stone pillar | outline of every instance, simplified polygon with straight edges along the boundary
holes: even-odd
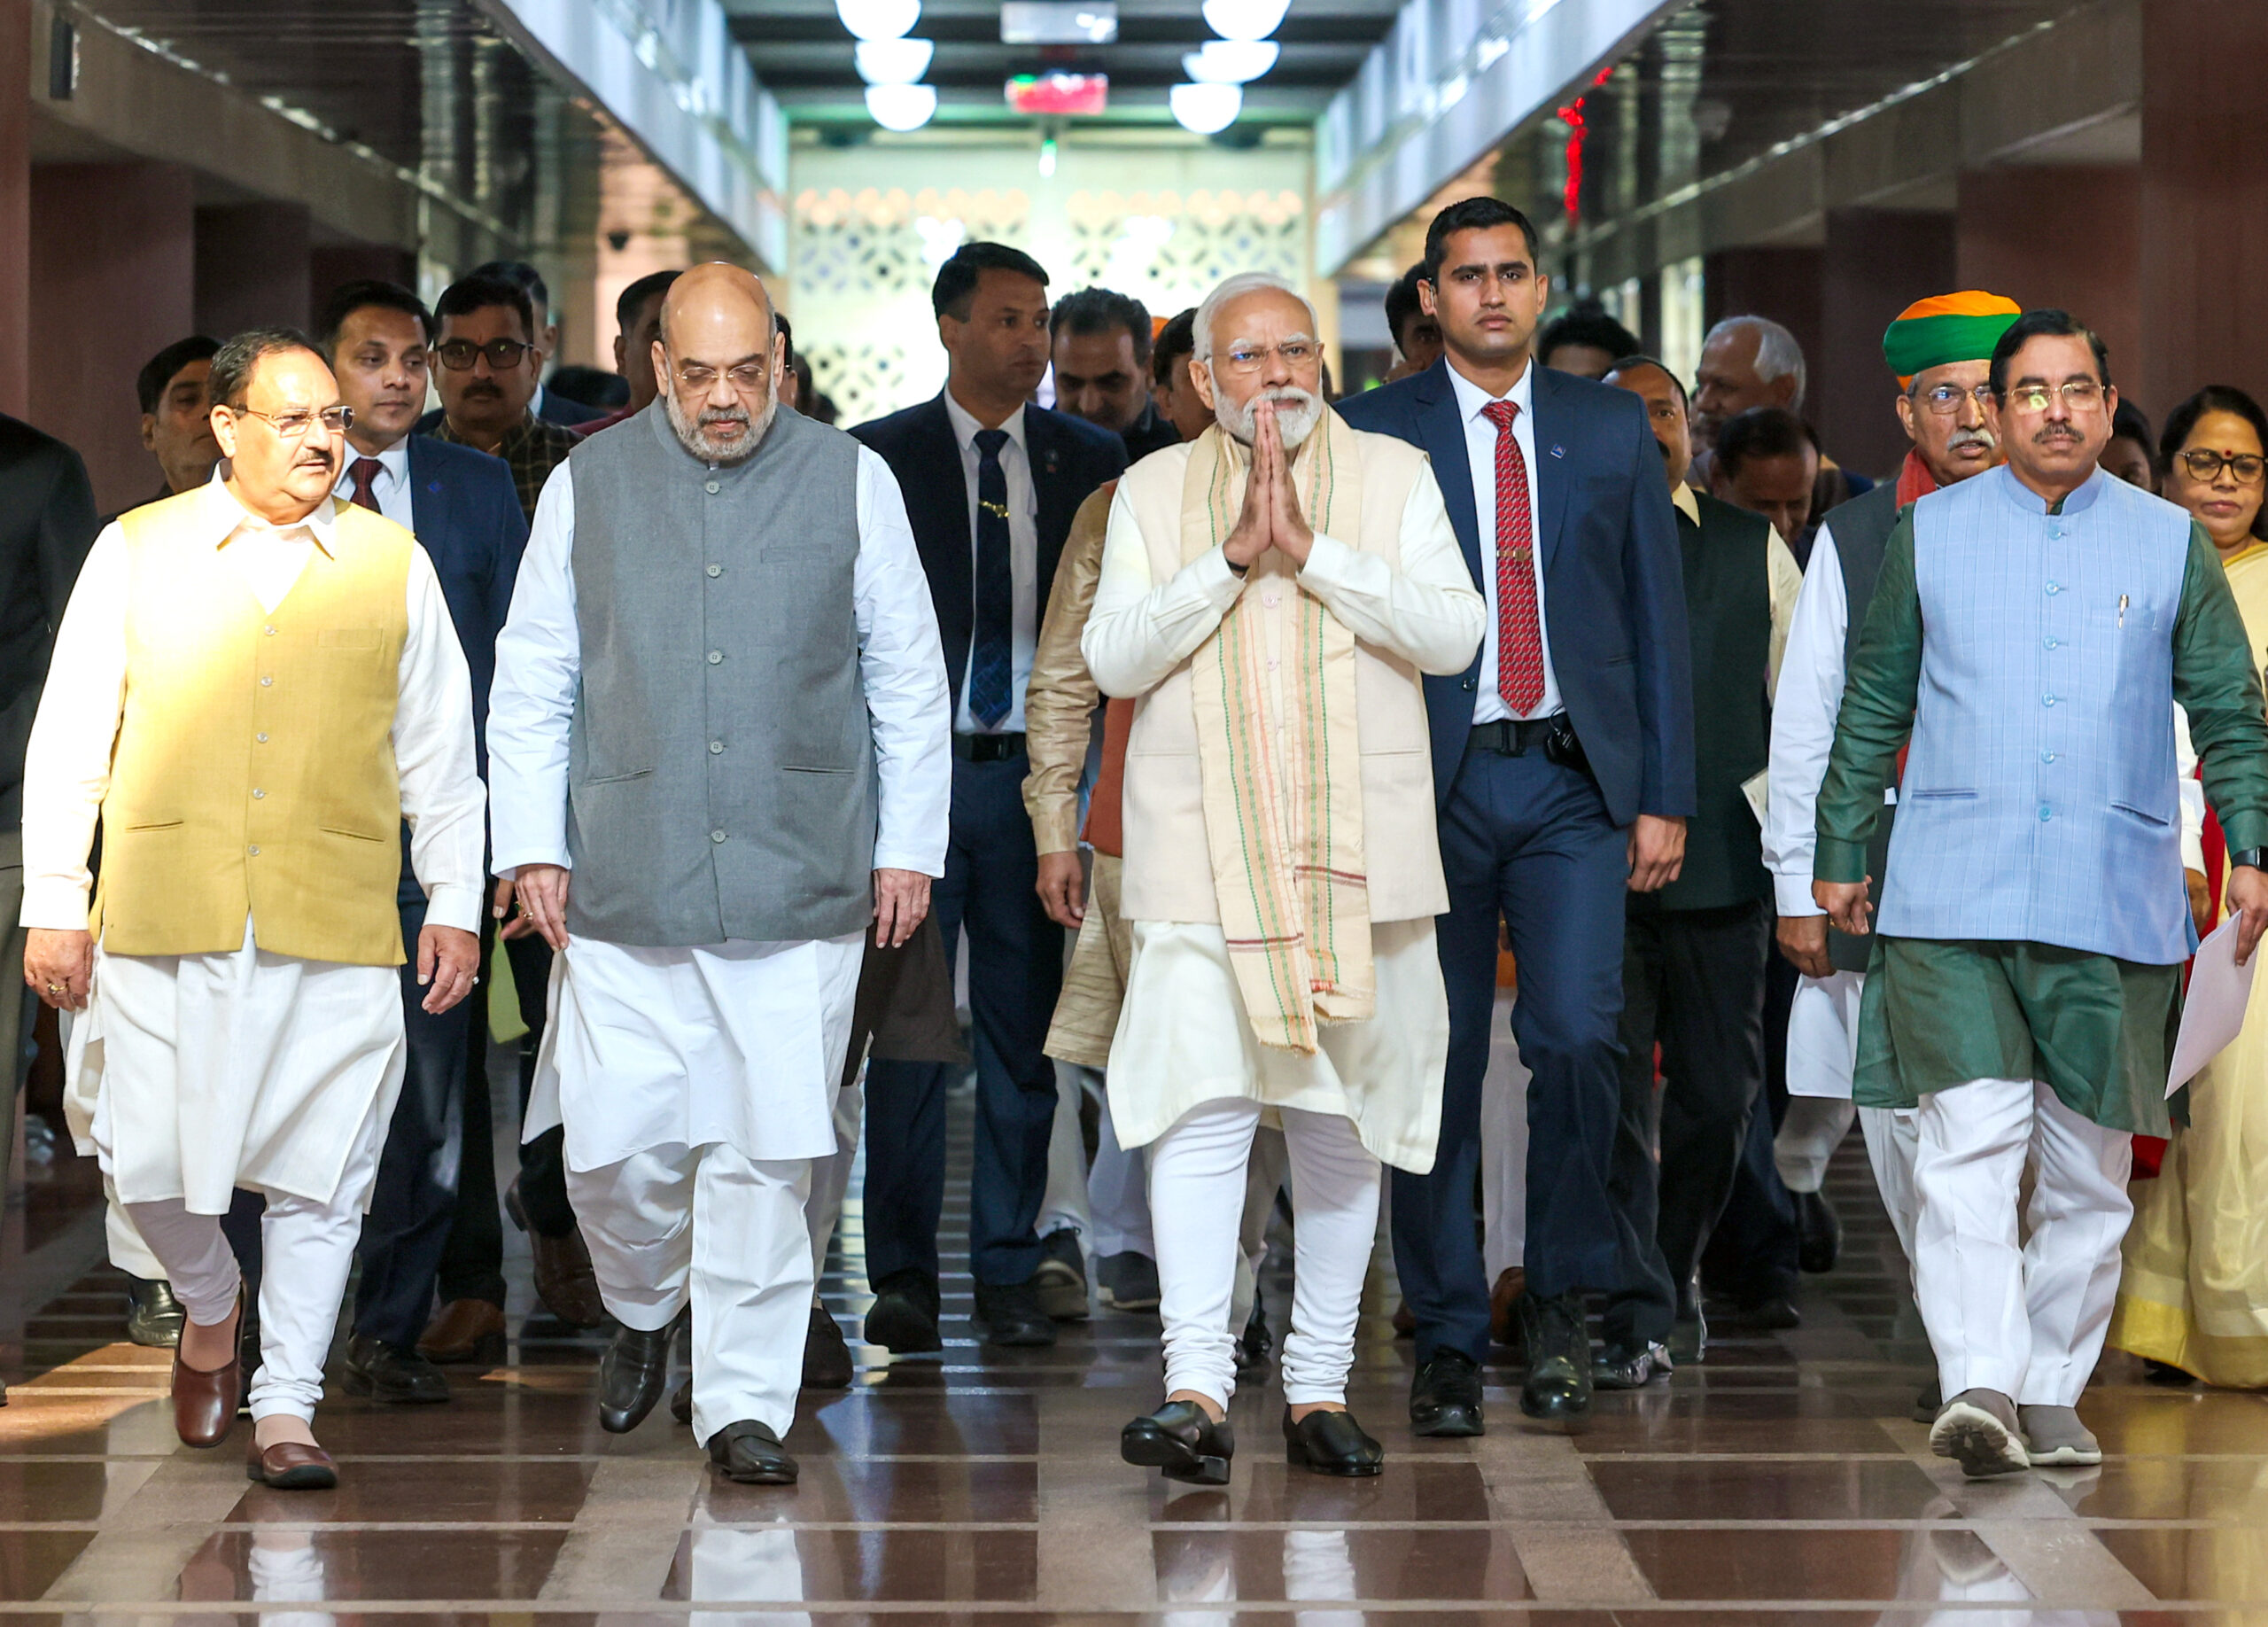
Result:
[[[30,260],[30,142],[32,6],[29,0],[0,0],[0,411],[20,417],[27,413],[29,373],[28,362]]]
[[[159,482],[156,466],[140,442],[135,376],[154,353],[194,331],[191,297],[195,175],[187,167],[151,163],[41,165],[32,168],[30,195],[30,421],[74,447],[86,460],[98,506],[106,512],[149,496]]]
[[[1884,370],[1880,346],[1884,331],[1900,310],[1918,298],[1947,290],[1955,272],[1955,228],[1950,213],[1850,209],[1829,211],[1822,265],[1821,344],[1808,354],[1811,382],[1806,414],[1828,454],[1854,471],[1878,478],[1894,474],[1909,446],[1894,414],[1894,383]]]
[[[2000,167],[1964,172],[1960,178],[1956,234],[1958,286],[2003,294],[2028,309],[2061,306],[2095,329],[2109,350],[2113,380],[2156,421],[2172,401],[2147,396],[2148,369],[2140,319],[2140,174],[2134,166]]]
[[[305,327],[310,320],[310,217],[306,205],[270,202],[201,206],[196,211],[195,302],[198,329],[222,339],[254,326]]]
[[[2160,414],[2203,384],[2222,381],[2268,397],[2268,307],[2260,296],[2268,276],[2268,128],[2260,119],[2260,64],[2268,58],[2268,6],[2223,0],[2141,0],[2143,84],[2140,199],[2141,346],[2140,400]]]

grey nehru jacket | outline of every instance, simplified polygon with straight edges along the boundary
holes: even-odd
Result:
[[[582,666],[571,728],[567,841],[575,878],[566,922],[575,935],[645,947],[831,938],[861,930],[869,919],[878,806],[874,743],[860,675],[853,586],[860,541],[857,508],[858,441],[791,411],[779,410],[757,454],[741,464],[711,468],[680,447],[658,402],[633,420],[585,441],[570,455],[576,505],[571,560]]]

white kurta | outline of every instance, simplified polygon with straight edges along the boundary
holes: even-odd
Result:
[[[326,1203],[337,1189],[357,1135],[374,1109],[388,1113],[402,1077],[402,1009],[397,969],[301,961],[256,950],[248,921],[245,944],[233,951],[175,957],[125,957],[97,950],[90,1004],[73,1026],[66,1067],[74,1131],[103,1157],[124,1203],[182,1199],[195,1214],[223,1214],[237,1184]],[[82,930],[89,922],[89,852],[110,775],[127,675],[128,550],[115,523],[96,541],[65,614],[27,757],[25,926]],[[482,789],[474,767],[470,675],[439,582],[422,548],[413,553],[407,584],[408,633],[397,670],[400,692],[392,734],[404,817],[413,825],[412,867],[428,892],[428,922],[477,932],[483,894]],[[334,515],[329,502],[299,525],[278,529],[245,513],[217,478],[201,494],[200,529],[268,611],[283,604],[318,548],[329,551]]]
[[[583,1172],[617,1164],[656,1147],[723,1144],[755,1162],[818,1158],[835,1151],[831,1109],[847,1043],[864,934],[823,940],[663,948],[629,947],[573,936],[554,963],[550,1016],[523,1134],[530,1138],[563,1122],[569,1167]],[[896,480],[876,454],[859,451],[856,503],[860,535],[854,588],[861,676],[876,749],[879,821],[873,866],[943,875],[951,802],[950,712],[944,666],[927,582]],[[570,865],[566,837],[570,724],[579,691],[580,648],[573,575],[574,497],[571,465],[560,465],[540,496],[499,650],[489,721],[494,866],[501,876],[533,863]]]
[[[1111,1055],[1110,1111],[1122,1146],[1146,1146],[1197,1104],[1228,1096],[1350,1118],[1366,1148],[1385,1164],[1422,1173],[1435,1157],[1449,1020],[1432,917],[1372,925],[1377,1016],[1366,1023],[1324,1025],[1314,1056],[1261,1047],[1250,1025],[1218,922],[1132,922],[1133,957]],[[1429,672],[1460,671],[1472,655],[1485,609],[1459,550],[1437,487],[1425,479],[1413,487],[1400,525],[1400,568],[1321,533],[1297,580],[1356,636]],[[1245,586],[1216,548],[1160,584],[1153,581],[1148,549],[1123,502],[1124,525],[1114,525],[1083,647],[1106,693],[1126,695],[1152,689],[1210,637]]]

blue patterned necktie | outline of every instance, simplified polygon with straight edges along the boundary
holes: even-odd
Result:
[[[981,430],[973,437],[979,452],[974,594],[975,629],[968,686],[970,712],[979,727],[996,729],[1010,712],[1013,676],[1013,619],[1014,600],[1007,485],[999,454],[1009,438],[1005,430]]]

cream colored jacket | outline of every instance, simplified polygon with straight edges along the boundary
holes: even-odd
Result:
[[[1359,537],[1317,536],[1305,567],[1294,573],[1286,557],[1271,549],[1239,579],[1217,547],[1184,565],[1180,514],[1190,447],[1172,447],[1145,458],[1122,479],[1111,512],[1096,598],[1080,646],[1104,694],[1139,697],[1125,768],[1122,913],[1130,921],[1218,922],[1202,800],[1189,660],[1242,593],[1312,594],[1355,635],[1366,868],[1372,922],[1431,918],[1448,907],[1437,840],[1433,784],[1421,674],[1461,673],[1480,644],[1487,610],[1459,552],[1437,485],[1423,452],[1392,437],[1358,432],[1363,486]]]

